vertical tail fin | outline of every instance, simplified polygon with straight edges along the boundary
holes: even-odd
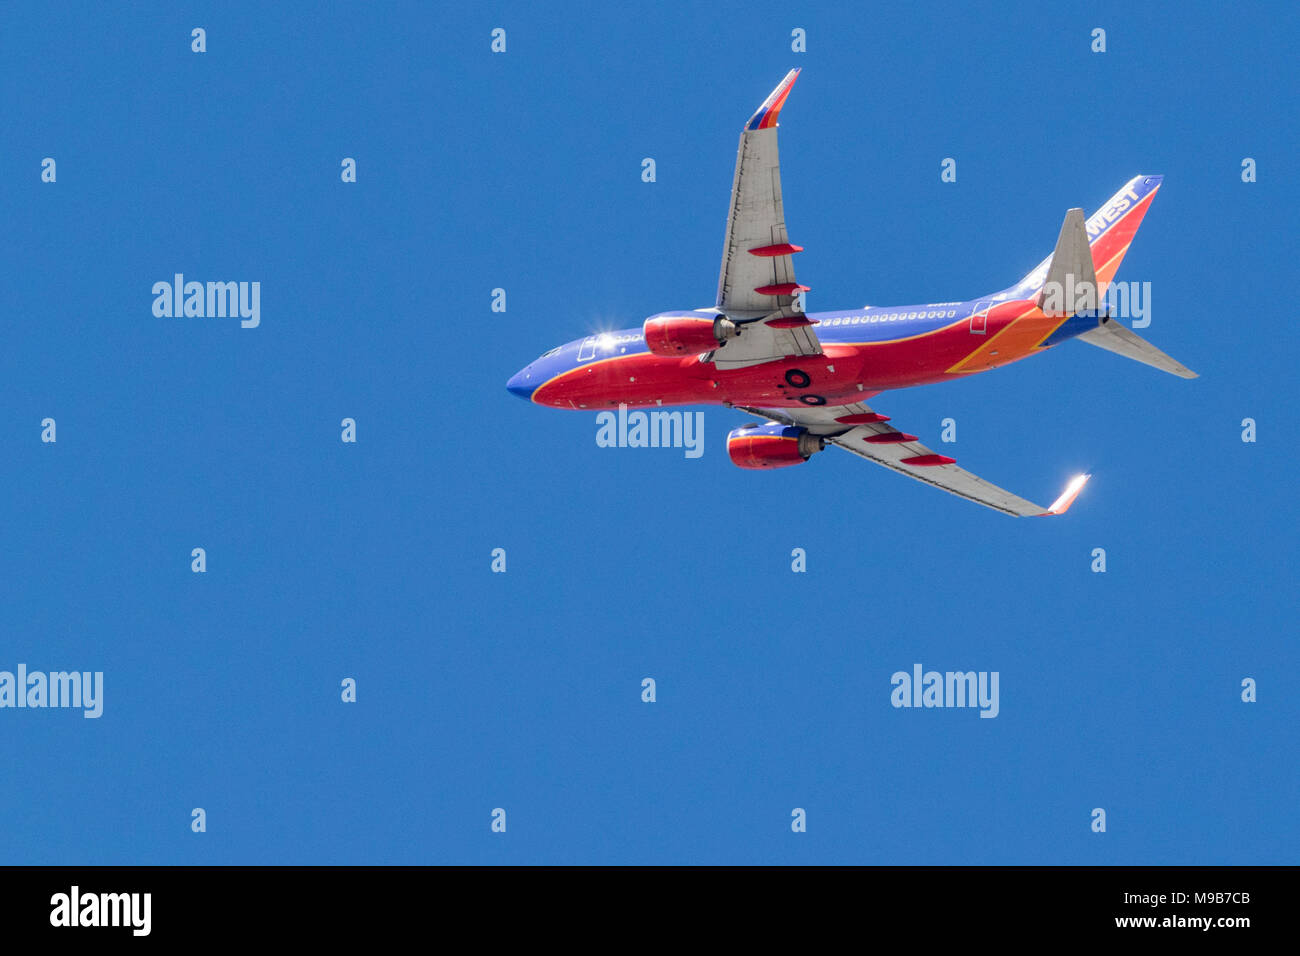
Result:
[[[1131,180],[1085,223],[1096,280],[1098,303],[1102,303],[1107,289],[1114,277],[1156,192],[1162,183],[1163,177],[1141,175]],[[1081,341],[1185,379],[1197,378],[1197,374],[1103,312],[1097,326],[1077,336]],[[1053,275],[1058,271],[1053,265],[1048,272]]]
[[[1130,181],[1086,222],[1097,277],[1099,298],[1104,295],[1132,241],[1143,218],[1162,182],[1163,175],[1139,175]]]
[[[1163,175],[1138,175],[1127,183],[1085,222],[1085,227],[1096,275],[1098,301],[1104,296],[1107,288],[1116,273],[1151,202],[1163,181]],[[1048,268],[1052,260],[1051,255],[1021,281],[1015,289],[1016,297],[1032,298],[1040,292],[1047,278]]]

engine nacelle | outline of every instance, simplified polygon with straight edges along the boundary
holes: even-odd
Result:
[[[666,356],[683,356],[701,354],[717,348],[721,343],[738,334],[737,325],[723,316],[675,315],[660,315],[646,319],[643,328],[644,337],[651,353]]]
[[[760,425],[746,425],[731,431],[727,439],[728,454],[734,464],[742,468],[759,469],[782,467],[804,463],[813,454],[824,448],[824,438],[809,433],[804,427],[771,423]]]

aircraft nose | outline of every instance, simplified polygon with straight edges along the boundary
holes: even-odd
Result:
[[[526,400],[531,400],[537,384],[534,380],[531,373],[531,366],[523,369],[510,378],[506,386],[511,393]]]

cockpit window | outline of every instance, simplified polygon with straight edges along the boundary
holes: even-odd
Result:
[[[541,358],[545,358],[555,354],[560,351],[561,347],[557,346],[558,347],[553,348],[542,354]]]

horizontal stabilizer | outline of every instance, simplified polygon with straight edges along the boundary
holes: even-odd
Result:
[[[1072,316],[1079,311],[1095,311],[1097,307],[1097,278],[1084,216],[1082,208],[1073,208],[1066,214],[1037,304],[1048,315]]]
[[[1197,378],[1198,375],[1118,322],[1107,317],[1096,328],[1077,336],[1079,340],[1161,370],[1185,379]]]

